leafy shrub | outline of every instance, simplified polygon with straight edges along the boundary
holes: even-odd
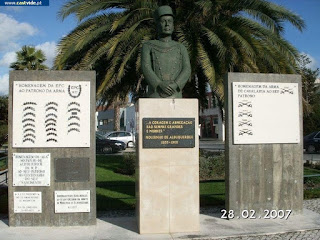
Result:
[[[0,147],[5,143],[8,141],[7,138],[8,130],[8,126],[4,124],[5,125],[0,125]]]
[[[135,171],[136,159],[136,154],[134,153],[124,153],[122,159],[121,167],[118,168],[114,171],[117,173],[123,174],[126,175],[134,175]]]
[[[319,198],[320,194],[320,189],[307,189],[305,190],[304,191],[304,199],[308,199]]]
[[[320,163],[315,162],[317,163],[307,160],[305,164],[304,162],[304,167],[312,168],[313,169],[320,170]]]
[[[199,161],[199,174],[200,180],[201,180],[224,179],[225,173],[225,158],[224,154],[211,154],[209,153],[204,156],[200,156]]]
[[[225,158],[224,154],[218,153],[207,153],[202,156],[200,156],[199,161],[199,174],[200,180],[224,179],[225,173]],[[134,153],[125,153],[121,159],[121,166],[115,169],[115,172],[118,173],[126,175],[134,175],[135,171],[136,159],[136,154]]]
[[[206,180],[211,178],[212,176],[213,168],[212,159],[209,159],[205,157],[200,157],[199,160],[199,174],[200,180]]]
[[[220,156],[224,154],[223,152],[215,151],[214,152],[205,150],[204,149],[200,149],[199,151],[200,157],[207,157],[205,158],[211,157],[215,157]]]
[[[318,170],[320,170],[320,164],[318,163],[316,164],[314,164],[314,168]]]

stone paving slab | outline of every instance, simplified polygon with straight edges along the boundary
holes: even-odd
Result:
[[[256,236],[258,235],[248,236],[234,237],[220,238],[217,239],[221,240],[319,240],[320,238],[320,230],[307,230],[309,231],[304,231],[285,233],[281,234],[267,235],[262,235]],[[214,240],[211,238],[207,239],[200,239],[203,240]]]
[[[220,218],[221,213],[201,214],[200,218],[201,224],[201,231],[192,233],[156,234],[139,235],[135,217],[98,217],[96,226],[74,227],[8,227],[8,219],[0,219],[0,229],[1,239],[6,240],[44,240],[42,239],[53,240],[59,239],[70,240],[74,239],[81,240],[123,240],[137,240],[154,239],[158,240],[187,239],[241,239],[245,240],[262,239],[319,239],[320,219],[320,214],[304,209],[303,215],[290,216],[288,220],[273,219],[241,220],[226,220]]]

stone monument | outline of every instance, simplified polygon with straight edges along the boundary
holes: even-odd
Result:
[[[136,181],[137,215],[139,231],[141,234],[148,233],[163,233],[199,231],[199,140],[197,131],[198,121],[198,99],[182,99],[182,90],[190,76],[190,62],[186,48],[181,44],[172,40],[171,36],[173,31],[173,16],[172,9],[168,6],[161,6],[155,12],[155,20],[157,24],[158,39],[145,42],[142,48],[142,69],[145,79],[148,84],[148,98],[140,98],[136,106],[137,118],[138,144],[137,149],[138,153]]]
[[[8,151],[9,169],[9,226],[61,226],[84,225],[94,225],[96,221],[95,160],[95,73],[87,71],[11,71],[10,76],[9,103],[9,147]]]
[[[229,219],[258,218],[282,218],[288,214],[302,214],[303,192],[303,145],[301,77],[297,75],[273,74],[229,73],[226,80],[225,94],[227,98],[225,107],[226,111],[226,206]]]

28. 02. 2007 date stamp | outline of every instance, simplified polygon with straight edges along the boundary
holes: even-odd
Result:
[[[235,215],[234,210],[230,210],[228,211],[224,209],[222,209],[221,212],[222,213],[221,218],[224,219],[283,219],[287,220],[291,214],[292,210],[267,210],[267,209],[263,211],[263,214],[256,214],[256,211],[254,210],[242,210],[239,215]]]

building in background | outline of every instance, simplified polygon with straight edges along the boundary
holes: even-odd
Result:
[[[199,110],[199,136],[202,138],[207,138],[219,140],[223,142],[225,138],[224,131],[224,124],[222,120],[221,114],[221,110],[217,107],[216,100],[212,93],[210,90],[207,94],[208,107]],[[114,131],[114,110],[112,107],[102,106],[98,106],[96,115],[97,117],[97,130],[103,134]],[[136,133],[136,118],[135,107],[133,103],[129,103],[126,107],[120,109],[120,130],[129,132]]]
[[[135,113],[136,108],[135,108],[134,104],[131,103],[130,105],[125,108],[125,116],[124,120],[125,124],[125,130],[129,132],[136,133],[136,111]]]
[[[96,114],[97,120],[97,131],[101,132],[103,134],[113,131],[114,131],[114,110],[112,107],[108,107],[104,105],[105,106],[99,106],[98,105]],[[125,107],[120,109],[120,130],[135,133],[135,108],[134,104],[130,103]]]
[[[199,121],[200,125],[200,137],[203,138],[207,138],[216,139],[222,141],[226,140],[225,139],[225,133],[224,124],[222,120],[222,116],[221,111],[217,105],[217,101],[211,91],[210,90],[207,94],[208,107],[204,109],[200,109],[199,113],[200,117]]]

